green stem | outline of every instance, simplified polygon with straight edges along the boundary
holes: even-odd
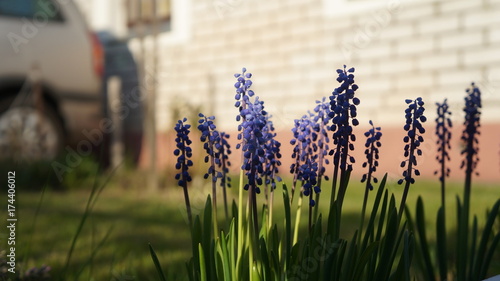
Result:
[[[332,189],[330,205],[332,206],[335,201],[336,189],[337,185],[338,173],[339,168],[338,161],[334,163],[334,171],[332,179]]]
[[[368,178],[365,190],[362,208],[361,218],[360,223],[358,240],[358,244],[361,245],[361,239],[363,231],[364,225],[365,216],[367,203],[368,199],[369,192],[369,188],[370,178]],[[371,173],[370,172],[368,177],[371,177]]]
[[[236,270],[236,274],[239,278],[240,276],[240,270],[239,272],[241,260],[243,256],[243,244],[244,236],[242,236],[246,233],[243,231],[243,193],[244,175],[244,171],[240,170],[239,188],[238,191],[238,223],[237,234],[238,246]]]
[[[272,228],[273,218],[273,209],[274,193],[274,189],[271,188],[270,194],[269,198],[270,197],[268,209],[269,220],[268,225],[268,231]]]
[[[300,224],[301,212],[303,197],[302,192],[300,192],[298,202],[296,215],[295,226],[292,245],[294,245],[297,243],[298,239],[298,233]]]

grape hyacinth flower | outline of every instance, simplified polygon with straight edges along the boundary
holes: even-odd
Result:
[[[437,224],[440,225],[439,230],[442,234],[446,228],[445,186],[446,177],[448,177],[450,173],[450,168],[446,167],[446,162],[451,160],[448,152],[451,148],[450,142],[452,135],[451,131],[452,123],[450,118],[451,112],[449,111],[449,107],[447,103],[447,98],[441,103],[436,103],[438,117],[435,119],[436,123],[436,134],[438,139],[436,142],[438,149],[436,159],[440,165],[440,171],[435,170],[435,174],[440,173],[439,179],[441,184],[441,207],[438,213]],[[447,242],[446,235],[437,235],[438,252],[442,256],[438,259],[440,266],[439,265],[441,281],[447,279],[447,260],[446,256],[447,250]]]
[[[410,184],[414,184],[415,180],[412,175],[413,173],[418,177],[420,174],[419,170],[415,168],[417,165],[417,155],[422,156],[422,151],[419,146],[425,141],[421,135],[426,132],[422,124],[427,120],[424,115],[425,108],[423,107],[424,103],[421,97],[419,97],[415,100],[407,99],[405,101],[408,107],[405,111],[406,124],[404,125],[404,129],[408,134],[402,139],[406,143],[404,149],[404,157],[408,159],[401,162],[401,168],[406,168],[403,172],[403,179],[398,180],[398,184],[406,183],[399,211],[399,217],[401,218],[409,189]]]
[[[318,161],[319,165],[318,174],[318,182],[320,185],[321,179],[324,177],[327,181],[329,177],[324,174],[326,170],[325,165],[329,165],[329,161],[326,156],[330,150],[329,145],[330,140],[329,139],[328,133],[330,129],[328,125],[331,119],[330,116],[330,103],[326,102],[326,98],[324,98],[320,101],[316,101],[317,106],[314,108],[314,112],[313,121],[317,124],[313,127],[319,137],[317,141],[318,151]]]
[[[217,219],[216,208],[217,210],[216,189],[216,183],[218,178],[222,179],[223,175],[222,172],[216,170],[216,166],[222,165],[222,161],[220,157],[221,139],[219,131],[218,132],[214,123],[215,117],[213,116],[206,116],[202,113],[198,113],[200,118],[198,122],[199,123],[198,128],[202,134],[201,133],[200,139],[204,144],[203,148],[204,148],[207,154],[204,159],[205,163],[209,163],[209,167],[207,172],[204,177],[206,179],[211,177],[212,185],[212,204],[213,208],[214,224],[216,224]]]
[[[326,157],[330,150],[329,145],[330,140],[328,135],[329,129],[330,131],[329,123],[331,119],[330,116],[330,103],[326,101],[325,97],[321,101],[317,100],[316,103],[317,104],[314,110],[313,120],[316,124],[315,123],[314,129],[318,135],[317,143],[318,151],[318,161],[317,187],[321,187],[322,178],[329,179],[327,175],[325,175],[326,167],[324,166],[329,165],[329,161]],[[319,201],[321,192],[316,193],[314,216],[314,220],[318,219]]]
[[[235,105],[239,110],[239,112],[247,108],[247,104],[250,103],[249,98],[254,96],[254,91],[249,89],[253,84],[251,80],[252,74],[246,72],[247,70],[246,68],[242,68],[242,73],[237,73],[233,75],[238,81],[233,85],[236,89],[236,93],[235,98],[236,100]],[[239,122],[243,116],[239,113],[235,119]],[[238,131],[241,131],[242,129],[241,125],[238,126]],[[242,136],[240,134],[237,139],[241,140]]]
[[[294,182],[300,181],[302,184],[302,194],[306,196],[310,196],[313,190],[319,194],[320,190],[317,186],[318,162],[317,164],[316,160],[319,156],[315,153],[318,149],[316,142],[318,135],[315,129],[315,124],[310,115],[305,115],[300,119],[295,120],[295,126],[292,130],[294,138],[289,142],[295,146],[293,150],[292,157],[296,161],[291,166],[290,170],[294,176]],[[309,202],[310,206],[315,206],[315,201],[310,197]]]
[[[358,90],[358,85],[354,83],[354,76],[355,68],[346,69],[345,64],[343,69],[337,69],[338,76],[337,81],[342,84],[335,89],[330,97],[330,103],[331,111],[329,115],[332,120],[332,124],[330,129],[333,133],[333,143],[335,147],[330,153],[334,159],[334,173],[332,187],[332,203],[334,202],[338,173],[340,168],[341,174],[340,183],[345,182],[346,172],[352,171],[352,165],[355,161],[354,157],[350,156],[349,152],[354,150],[354,143],[356,138],[353,132],[353,126],[359,125],[359,121],[356,119],[357,115],[356,107],[361,102],[355,95],[356,90]],[[341,207],[346,189],[346,185],[339,189],[338,198]]]
[[[364,168],[368,167],[368,172],[362,175],[361,183],[366,182],[366,190],[373,190],[372,179],[375,184],[378,180],[373,174],[376,170],[379,164],[378,162],[379,156],[379,149],[381,146],[380,140],[382,135],[380,127],[375,127],[372,121],[370,119],[369,123],[372,127],[364,134],[367,139],[365,145],[365,153],[367,161],[362,164],[363,169]]]
[[[281,160],[280,162],[281,154],[280,150],[281,146],[281,143],[275,139],[276,135],[273,123],[270,119],[271,115],[266,115],[267,123],[265,128],[265,132],[268,136],[268,140],[265,146],[264,178],[265,194],[266,204],[268,215],[268,225],[270,229],[273,224],[273,213],[274,191],[276,188],[276,182],[280,182],[282,180],[277,174],[279,171],[279,166],[281,166]]]
[[[450,161],[450,157],[448,152],[451,148],[450,142],[452,134],[450,129],[452,128],[452,123],[450,118],[451,112],[449,111],[449,107],[447,103],[447,99],[445,99],[443,103],[436,103],[437,109],[437,113],[438,117],[435,119],[436,123],[436,131],[437,139],[436,143],[438,147],[438,154],[436,158],[440,165],[440,171],[435,171],[435,175],[439,173],[439,179],[441,183],[441,201],[443,208],[445,205],[445,181],[446,177],[449,177],[450,172],[450,168],[446,168],[446,161]]]
[[[381,146],[380,140],[382,136],[381,129],[380,127],[375,127],[371,119],[369,123],[372,127],[364,134],[367,139],[365,145],[366,148],[364,153],[366,154],[367,161],[362,164],[362,168],[368,168],[368,172],[362,175],[361,183],[366,182],[366,185],[362,209],[361,219],[359,231],[363,230],[366,208],[368,199],[369,191],[373,190],[372,180],[375,184],[379,180],[372,174],[377,171],[379,156],[379,149]],[[359,237],[361,238],[361,234]]]
[[[226,188],[231,188],[231,179],[229,176],[229,167],[231,166],[231,162],[229,160],[229,156],[231,153],[231,148],[228,142],[230,135],[224,132],[220,132],[219,143],[215,145],[217,151],[217,155],[219,160],[217,165],[222,175],[220,178],[220,185],[223,191],[223,196],[226,219],[229,219],[227,200],[227,195]]]
[[[281,160],[280,162],[281,155],[280,151],[281,143],[275,139],[276,135],[274,127],[269,115],[266,115],[267,122],[265,129],[265,134],[267,134],[268,141],[265,145],[265,155],[264,172],[265,180],[264,182],[266,186],[270,185],[271,189],[270,188],[271,193],[276,187],[276,181],[280,182],[281,178],[277,174],[281,165]]]
[[[472,82],[471,88],[466,90],[467,94],[465,98],[465,105],[464,109],[465,115],[465,119],[464,124],[465,128],[461,138],[465,145],[464,149],[462,150],[461,154],[465,154],[465,158],[461,164],[461,168],[466,168],[466,184],[470,185],[472,174],[476,168],[479,160],[478,155],[479,148],[477,136],[481,133],[479,132],[480,124],[480,114],[481,116],[480,108],[482,107],[480,90]]]
[[[189,138],[190,129],[190,125],[185,123],[188,121],[185,117],[183,120],[178,120],[175,126],[176,136],[175,142],[177,147],[174,151],[174,155],[178,157],[176,165],[176,169],[181,171],[175,175],[175,179],[178,181],[178,185],[183,188],[185,201],[189,223],[192,225],[192,217],[191,210],[187,185],[192,179],[188,172],[189,167],[193,166],[193,162],[189,159],[192,157],[192,150],[190,146],[192,142]]]
[[[248,178],[248,182],[244,187],[245,190],[251,190],[258,194],[260,190],[259,186],[263,184],[264,167],[262,165],[265,161],[265,146],[268,140],[268,136],[265,129],[267,124],[267,113],[264,109],[263,102],[258,99],[258,96],[254,103],[249,103],[247,108],[241,111],[241,115],[243,118],[242,127],[243,145],[242,149],[244,158],[242,167],[246,172]]]
[[[471,83],[471,88],[467,89],[466,92],[464,112],[465,112],[464,129],[461,138],[465,145],[460,154],[465,154],[465,158],[461,164],[461,169],[465,167],[465,181],[463,203],[457,228],[459,232],[457,242],[458,247],[469,244],[469,239],[468,235],[469,227],[470,200],[471,194],[472,175],[477,167],[479,160],[478,154],[479,148],[479,143],[478,139],[480,124],[480,110],[482,106],[481,93],[474,83]],[[458,253],[457,274],[465,276],[466,272],[466,265],[469,258],[467,252],[459,251]]]
[[[207,172],[204,176],[205,179],[209,178],[210,174],[212,177],[212,181],[216,182],[218,178],[222,178],[222,173],[216,171],[215,166],[221,164],[220,162],[219,155],[217,147],[220,147],[220,134],[216,129],[216,125],[214,124],[215,116],[206,116],[201,113],[198,114],[200,118],[198,122],[199,123],[198,128],[202,134],[201,133],[200,139],[204,144],[203,148],[204,148],[207,154],[204,159],[205,163],[211,162]],[[212,196],[215,197],[215,194]]]
[[[240,113],[242,122],[241,127],[242,131],[241,133],[243,145],[242,144],[243,159],[242,170],[244,171],[248,181],[244,186],[244,189],[249,191],[250,200],[249,201],[253,210],[253,217],[255,233],[258,233],[258,230],[256,194],[260,194],[260,186],[264,183],[263,179],[265,176],[264,166],[266,154],[266,145],[273,135],[266,129],[268,122],[267,113],[264,109],[264,102],[260,101],[258,97],[256,97],[255,102],[247,104],[247,108],[241,110]]]
[[[309,114],[310,115],[304,115],[301,119],[295,120],[295,126],[292,130],[294,138],[292,139],[290,143],[295,146],[292,155],[295,160],[295,163],[291,165],[291,172],[294,172],[294,183],[300,181],[302,185],[301,193],[298,201],[296,219],[296,229],[294,233],[294,241],[296,241],[298,233],[297,232],[300,217],[302,202],[302,195],[308,197],[309,197],[309,229],[311,232],[312,226],[312,208],[317,204],[313,198],[313,192],[317,194],[321,192],[320,188],[317,183],[318,175],[318,147],[317,143],[319,127],[312,119],[313,115]]]

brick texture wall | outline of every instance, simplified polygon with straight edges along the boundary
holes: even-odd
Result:
[[[161,69],[167,74],[162,81],[158,105],[159,131],[167,130],[171,125],[168,108],[176,105],[175,97],[218,115],[222,126],[230,128],[234,127],[233,88],[233,74],[245,66],[254,74],[255,90],[275,117],[278,128],[288,128],[293,121],[314,106],[314,100],[329,95],[336,85],[335,70],[345,64],[356,67],[359,93],[362,103],[359,108],[362,124],[370,119],[386,125],[397,125],[401,123],[404,99],[421,96],[430,104],[429,111],[434,110],[433,103],[447,97],[456,114],[454,118],[460,121],[464,90],[473,80],[483,89],[484,105],[483,122],[497,122],[500,105],[500,1],[402,1],[388,0],[380,1],[380,5],[360,12],[338,13],[331,15],[325,11],[323,1],[265,1],[216,0],[212,1],[192,1],[192,35],[188,43],[161,47]]]
[[[453,120],[457,127],[462,123],[464,90],[474,80],[482,90],[484,104],[482,122],[488,125],[487,139],[481,141],[485,165],[497,167],[500,138],[500,37],[500,0],[410,1],[382,0],[372,8],[346,12],[325,10],[325,1],[315,0],[266,1],[262,0],[214,0],[210,1],[192,1],[192,22],[190,40],[181,44],[166,44],[160,48],[160,69],[162,73],[157,106],[159,132],[166,132],[173,126],[173,108],[198,108],[207,114],[215,114],[219,128],[230,131],[236,128],[234,101],[234,74],[244,66],[253,73],[254,89],[274,118],[277,129],[287,133],[295,120],[313,108],[315,100],[328,95],[337,86],[335,70],[345,64],[356,67],[356,81],[360,87],[357,95],[361,100],[358,112],[361,124],[367,124],[370,119],[386,129],[387,138],[399,136],[404,120],[405,99],[421,96],[427,104],[428,129],[434,128],[435,102],[448,98],[453,114]],[[499,180],[497,168],[489,170],[484,178]],[[429,174],[434,168],[434,164],[427,160]],[[460,145],[458,128],[454,146]],[[387,157],[399,157],[389,153],[395,149],[388,149]],[[434,158],[429,148],[429,159]],[[361,137],[363,127],[357,131]],[[394,168],[394,174],[400,173]]]

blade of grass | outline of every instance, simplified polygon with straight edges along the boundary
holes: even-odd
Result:
[[[423,273],[427,281],[435,280],[434,268],[433,267],[429,250],[429,246],[426,234],[425,213],[423,200],[420,195],[417,200],[416,217],[417,232],[419,237],[420,244],[420,250],[421,250],[425,268]]]
[[[291,219],[290,200],[287,187],[286,184],[283,184],[283,198],[285,213],[285,250],[284,269],[285,273],[290,267],[290,260],[292,244],[292,240]]]
[[[31,232],[29,236],[27,244],[27,248],[24,255],[26,257],[23,261],[22,265],[20,267],[21,269],[25,268],[28,263],[30,255],[31,255],[31,247],[34,233],[36,233],[36,223],[38,219],[38,216],[40,212],[47,186],[48,178],[41,191],[41,193],[40,198],[37,205],[31,228]]]
[[[103,238],[98,244],[92,251],[90,256],[87,260],[81,267],[78,273],[76,274],[75,279],[76,280],[80,280],[79,277],[83,272],[86,267],[91,264],[97,254],[97,253],[105,244],[108,239],[114,228],[114,226],[113,226],[111,227],[110,227]],[[91,277],[90,275],[89,278]]]
[[[159,261],[155,251],[154,250],[151,244],[152,243],[148,243],[151,256],[152,259],[155,265],[155,267],[161,281],[166,281],[166,279]]]
[[[445,221],[445,212],[442,206],[439,208],[436,222],[437,246],[437,253],[439,268],[440,280],[445,281],[447,278],[448,269],[447,254],[446,224]]]
[[[201,244],[198,244],[199,257],[200,269],[200,275],[201,281],[207,281],[207,275],[206,270],[204,253],[203,248]]]
[[[100,168],[100,162],[98,166],[97,165],[93,186],[83,214],[78,226],[75,234],[73,237],[70,248],[68,252],[65,265],[63,268],[61,276],[61,280],[65,280],[65,278],[73,252],[84,225],[94,206],[97,201],[99,195],[105,187],[113,175],[123,163],[123,161],[113,169],[108,176],[104,182],[104,183],[99,186],[98,183],[98,175]]]
[[[474,266],[473,270],[474,274],[474,278],[480,279],[485,277],[486,272],[484,272],[484,275],[481,274],[483,271],[484,263],[490,263],[485,257],[487,257],[486,250],[489,239],[490,234],[492,234],[493,228],[494,223],[497,218],[500,208],[500,200],[497,201],[488,215],[486,224],[483,230],[483,232],[478,249],[477,254],[477,262]],[[491,245],[489,250],[493,250],[496,248]],[[486,269],[484,271],[487,271],[487,267]]]

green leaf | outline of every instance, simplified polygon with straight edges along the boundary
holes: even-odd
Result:
[[[437,250],[437,254],[439,267],[440,279],[442,281],[447,279],[448,268],[447,261],[447,246],[446,231],[445,214],[445,210],[442,206],[438,211],[436,223],[436,228]]]
[[[388,223],[386,229],[385,235],[381,249],[380,262],[375,276],[375,280],[388,280],[391,268],[394,263],[394,256],[399,242],[397,238],[398,232],[398,216],[397,211],[395,207],[395,203],[390,203],[391,207],[389,211],[389,218]]]
[[[236,220],[234,216],[231,221],[229,229],[228,242],[229,247],[228,251],[229,259],[229,266],[231,274],[231,279],[229,280],[237,280],[236,271],[236,260],[237,260],[235,256],[236,250],[236,234],[235,230]]]
[[[190,261],[186,262],[185,264],[188,275],[188,280],[191,281],[195,281],[194,273],[195,271],[194,269],[193,258],[191,258]]]
[[[419,196],[417,200],[416,217],[417,232],[419,236],[420,246],[420,250],[422,253],[425,268],[423,273],[427,281],[428,280],[435,280],[434,268],[433,267],[430,255],[428,241],[426,235],[426,229],[424,205],[422,198]]]
[[[254,281],[261,281],[262,279],[258,269],[258,267],[255,261],[254,260],[251,270],[251,275],[252,273],[251,280]]]
[[[286,184],[283,184],[283,198],[285,214],[285,244],[284,242],[285,248],[285,259],[284,269],[286,270],[290,268],[291,268],[290,259],[291,255],[292,243],[292,230],[291,226],[292,222],[291,219],[291,215],[290,200],[287,187]]]
[[[482,279],[486,278],[486,275],[488,271],[489,267],[490,264],[493,259],[494,254],[498,253],[497,250],[500,240],[500,233],[498,233],[494,238],[485,256],[485,258],[480,271],[479,277]]]
[[[497,201],[488,215],[486,225],[485,225],[476,256],[477,256],[477,263],[474,268],[474,277],[478,279],[485,279],[487,272],[487,267],[489,267],[484,265],[489,264],[491,260],[485,259],[489,256],[486,253],[487,246],[489,239],[490,235],[493,234],[493,225],[499,214],[500,208],[500,200]],[[494,245],[490,245],[490,251],[495,249]]]
[[[201,281],[206,281],[207,279],[207,278],[204,253],[203,249],[202,244],[198,244],[199,257],[200,269],[200,275]]]
[[[468,280],[475,280],[472,276],[473,272],[473,268],[476,263],[477,263],[476,248],[477,237],[478,227],[477,217],[475,214],[473,218],[473,223],[471,232],[472,236],[469,255],[471,257],[470,260],[469,268],[468,273]]]
[[[231,270],[233,266],[230,259],[227,244],[228,246],[228,241],[226,237],[222,231],[221,231],[219,244],[218,251],[220,253],[223,267],[224,280],[231,280]]]
[[[384,193],[387,176],[387,172],[381,181],[375,198],[370,217],[369,222],[367,226],[366,231],[364,234],[363,242],[361,247],[361,251],[363,251],[367,246],[369,242],[370,236],[373,240],[374,231],[374,227],[375,219],[377,218],[378,214],[378,210],[382,196]]]
[[[262,275],[264,280],[271,280],[271,272],[272,274],[271,266],[268,255],[268,251],[265,239],[261,237],[260,239],[260,243],[261,257],[262,258],[261,262],[262,268]]]
[[[377,250],[379,243],[377,240],[376,242],[370,243],[363,251],[360,256],[355,266],[354,272],[353,276],[351,280],[353,281],[360,280],[364,270],[365,266],[367,263],[372,257]]]
[[[160,280],[165,281],[166,281],[166,279],[162,270],[160,263],[154,250],[151,244],[149,243],[148,243],[151,256],[153,261],[155,265],[156,270],[159,276]]]
[[[342,263],[345,265],[343,269],[342,276],[341,280],[353,280],[352,277],[354,274],[355,265],[357,264],[357,239],[358,231],[356,230],[352,238],[350,243],[348,243],[349,246],[347,251],[347,255],[344,262]]]
[[[380,217],[378,223],[377,235],[376,236],[375,241],[380,241],[381,239],[382,233],[386,215],[387,213],[388,196],[388,192],[389,191],[385,190],[384,196],[380,213]]]
[[[200,270],[199,255],[200,255],[198,247],[198,244],[201,244],[203,235],[202,234],[202,230],[201,221],[199,215],[197,215],[194,220],[191,232],[192,241],[193,261],[193,272],[196,272]]]
[[[211,249],[213,248],[212,243],[212,229],[213,225],[212,220],[212,213],[211,198],[208,194],[204,210],[203,223],[202,244],[202,248],[205,249],[204,254],[204,261],[207,262],[211,261],[213,256]],[[215,267],[215,263],[211,263],[209,264],[205,264],[206,274],[212,277],[215,272],[212,272],[212,267]],[[199,254],[201,255],[201,251]]]

